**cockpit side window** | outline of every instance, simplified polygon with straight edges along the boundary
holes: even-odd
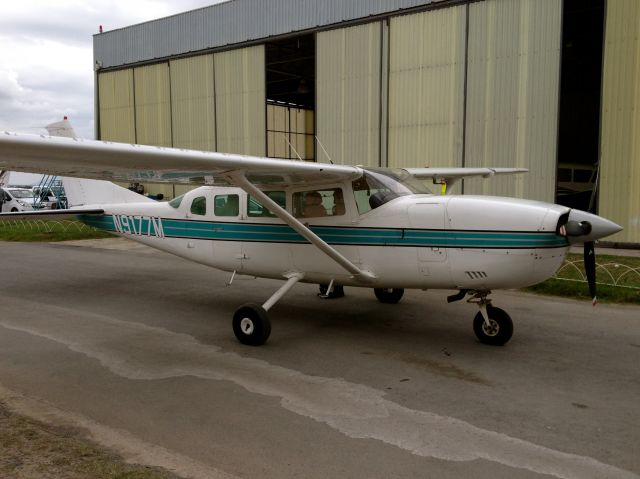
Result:
[[[304,191],[294,193],[292,198],[294,215],[299,218],[313,218],[329,216],[339,216],[345,214],[345,206],[343,193],[341,188],[331,188],[329,189]]]
[[[247,217],[277,217],[273,214],[255,198],[248,194],[247,207]],[[286,193],[283,191],[265,191],[266,195],[280,206],[286,209]]]
[[[215,216],[226,217],[237,217],[239,214],[239,196],[235,194],[230,194],[226,195],[216,195],[214,202],[214,212]]]
[[[195,215],[204,216],[206,213],[206,197],[202,196],[203,197],[198,197],[193,200],[191,206],[190,212]]]

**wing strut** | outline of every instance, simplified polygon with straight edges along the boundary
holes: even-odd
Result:
[[[239,172],[229,175],[232,182],[256,198],[275,215],[346,270],[354,275],[355,278],[365,283],[372,282],[376,277],[370,272],[361,269],[314,233],[306,226],[274,201],[261,190],[250,182],[245,176],[243,172]]]

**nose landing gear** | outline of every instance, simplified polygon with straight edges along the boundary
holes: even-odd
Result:
[[[485,344],[497,346],[501,346],[507,343],[511,338],[513,334],[513,322],[509,315],[503,310],[492,305],[491,301],[488,297],[491,291],[474,291],[462,290],[457,294],[449,297],[447,301],[451,302],[463,299],[468,294],[474,294],[466,302],[478,304],[479,311],[475,316],[473,322],[473,329],[479,341]]]
[[[491,300],[487,298],[488,292],[478,292],[467,302],[478,303],[479,311],[476,315],[473,322],[473,328],[476,335],[480,342],[491,345],[501,346],[507,343],[513,335],[513,323],[509,315],[503,310],[491,305]]]

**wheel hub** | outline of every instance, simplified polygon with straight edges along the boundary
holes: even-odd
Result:
[[[254,325],[253,321],[249,318],[243,318],[240,323],[240,327],[243,333],[247,335],[251,335],[253,333],[254,329]]]
[[[488,336],[496,336],[498,333],[500,328],[499,327],[498,323],[493,319],[489,319],[489,324],[485,321],[482,326],[482,329],[484,333]]]

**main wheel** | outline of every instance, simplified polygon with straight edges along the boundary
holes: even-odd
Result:
[[[390,304],[394,304],[398,303],[403,296],[405,290],[401,288],[375,288],[374,291],[376,297],[381,303]]]
[[[513,335],[513,323],[509,315],[504,310],[487,304],[487,312],[489,319],[489,326],[485,323],[483,315],[479,312],[475,316],[473,324],[473,328],[476,335],[480,342],[491,345],[501,346],[507,343]]]
[[[334,299],[344,297],[344,290],[343,286],[339,285],[333,285],[333,291],[327,295],[328,287],[330,285],[324,284],[319,284],[319,295],[324,298],[330,299]]]
[[[245,304],[236,310],[233,317],[233,330],[237,339],[243,344],[254,346],[263,345],[269,337],[271,332],[271,325],[266,311],[262,306],[254,304]]]
[[[18,212],[18,209],[15,207],[14,206],[11,210],[11,212]]]

